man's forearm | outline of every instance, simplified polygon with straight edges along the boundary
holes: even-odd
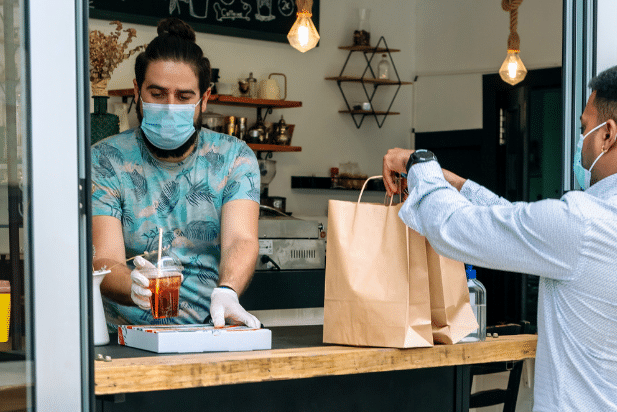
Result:
[[[230,245],[227,250],[222,250],[218,285],[230,287],[239,295],[246,289],[253,275],[259,248],[259,244],[257,239],[253,240],[243,239],[245,240],[237,240]]]
[[[117,262],[111,259],[103,258],[94,260],[93,265],[96,271],[103,268],[110,269],[111,273],[107,274],[100,286],[102,295],[114,301],[124,305],[134,305],[134,304],[131,298],[131,285],[130,270],[124,262]]]

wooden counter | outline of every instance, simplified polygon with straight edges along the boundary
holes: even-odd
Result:
[[[520,335],[489,338],[484,342],[449,345],[439,345],[429,348],[400,349],[355,347],[321,344],[321,326],[271,328],[273,335],[273,349],[264,351],[219,353],[177,354],[161,355],[113,345],[95,348],[95,352],[112,356],[112,362],[95,362],[95,395],[102,395],[214,386],[339,375],[349,375],[366,373],[476,364],[499,361],[517,360],[535,357],[537,340],[537,335]]]

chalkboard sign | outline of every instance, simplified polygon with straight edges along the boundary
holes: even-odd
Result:
[[[199,32],[233,36],[280,42],[287,42],[286,36],[296,19],[296,11],[295,0],[89,0],[89,13],[92,18],[107,20],[119,20],[124,23],[132,23],[156,26],[161,19],[168,17],[177,17],[190,24],[195,31]],[[312,19],[319,32],[319,0],[313,0]]]

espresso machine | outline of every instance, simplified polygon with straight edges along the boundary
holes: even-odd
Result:
[[[293,318],[297,319],[299,313],[312,313],[316,310],[323,312],[325,275],[326,246],[325,241],[326,235],[322,223],[311,220],[298,219],[285,212],[276,206],[277,198],[268,195],[268,186],[276,175],[275,161],[258,159],[261,175],[261,202],[258,229],[259,252],[255,267],[255,273],[249,286],[239,299],[244,308],[266,318],[268,313],[276,313],[278,320],[287,311],[293,314]]]
[[[273,208],[285,214],[286,210],[286,198],[278,196],[269,196],[268,186],[272,181],[276,174],[276,161],[263,159],[258,159],[261,178],[260,191],[260,204]]]

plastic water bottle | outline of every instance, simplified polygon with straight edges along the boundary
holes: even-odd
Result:
[[[486,338],[486,288],[476,278],[476,272],[471,265],[466,265],[467,284],[469,289],[470,303],[476,317],[479,327],[460,341],[465,342],[484,341]]]

